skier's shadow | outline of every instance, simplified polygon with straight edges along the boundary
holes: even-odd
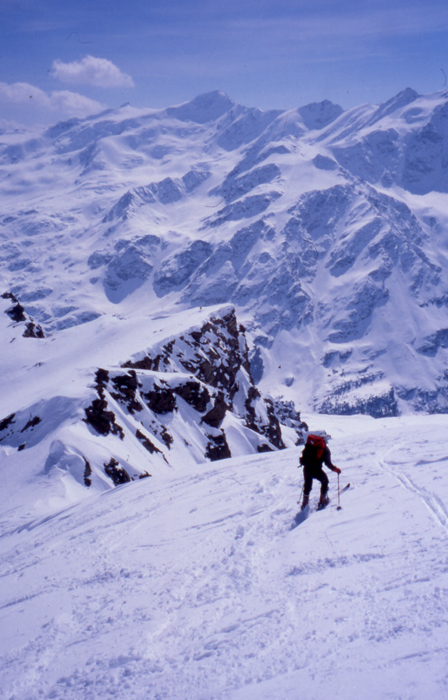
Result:
[[[309,514],[309,507],[307,506],[306,508],[298,512],[295,516],[292,524],[290,530],[294,529],[304,522],[307,518]]]

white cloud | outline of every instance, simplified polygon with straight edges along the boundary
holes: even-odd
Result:
[[[52,91],[49,96],[51,106],[50,109],[54,111],[58,111],[77,116],[86,116],[102,110],[106,108],[106,105],[77,93],[65,90],[61,91]]]
[[[104,109],[105,105],[80,94],[64,90],[47,93],[36,87],[27,83],[17,83],[9,84],[0,82],[0,104],[5,107],[8,106],[16,106],[22,109],[25,105],[31,110],[42,109],[63,115],[82,117],[95,113]]]
[[[133,87],[134,83],[131,77],[123,72],[108,59],[100,58],[87,55],[82,60],[69,63],[65,63],[58,59],[54,61],[52,65],[53,71],[52,75],[62,82],[74,84],[86,84],[104,88],[113,87]]]

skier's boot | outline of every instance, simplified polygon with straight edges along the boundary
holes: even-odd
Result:
[[[309,502],[309,495],[304,495],[303,498],[301,508],[301,510],[304,510],[308,504]]]
[[[329,503],[329,499],[330,500],[327,494],[328,493],[321,493],[320,498],[318,505],[318,509],[322,509],[326,507]]]

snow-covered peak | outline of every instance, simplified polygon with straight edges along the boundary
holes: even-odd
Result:
[[[431,191],[448,192],[448,175],[446,165],[448,154],[448,131],[447,127],[448,97],[446,91],[420,96],[411,89],[407,89],[384,104],[361,113],[355,129],[350,122],[347,129],[335,128],[349,114],[345,114],[331,126],[320,141],[330,147],[333,154],[344,168],[363,180],[389,188],[396,185],[414,194],[425,194]]]
[[[166,112],[168,116],[172,116],[182,121],[191,121],[200,124],[204,124],[208,122],[213,121],[221,117],[237,104],[222,91],[216,90],[198,96],[189,102],[176,106],[168,108]]]
[[[301,116],[306,127],[311,130],[321,129],[327,126],[341,115],[344,110],[340,106],[333,103],[328,100],[317,103],[312,103],[299,108],[298,111]]]
[[[407,88],[395,96],[384,103],[380,105],[369,120],[367,125],[375,123],[399,110],[402,110],[421,96],[411,88]]]

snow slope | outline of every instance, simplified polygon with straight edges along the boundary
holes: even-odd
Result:
[[[351,481],[351,488],[341,497],[342,510],[336,511],[335,475],[331,475],[331,504],[324,512],[313,512],[292,530],[301,486],[297,448],[275,453],[241,457],[196,467],[194,476],[188,467],[118,487],[50,516],[34,519],[12,529],[6,511],[2,515],[0,588],[1,644],[0,687],[4,698],[19,700],[40,698],[214,700],[357,700],[361,697],[370,700],[445,700],[448,691],[447,618],[448,571],[446,557],[448,535],[447,416],[415,416],[374,420],[367,417],[306,416],[315,429],[323,427],[333,434],[331,445],[334,461],[343,469],[341,482]],[[312,492],[313,507],[319,494]]]

